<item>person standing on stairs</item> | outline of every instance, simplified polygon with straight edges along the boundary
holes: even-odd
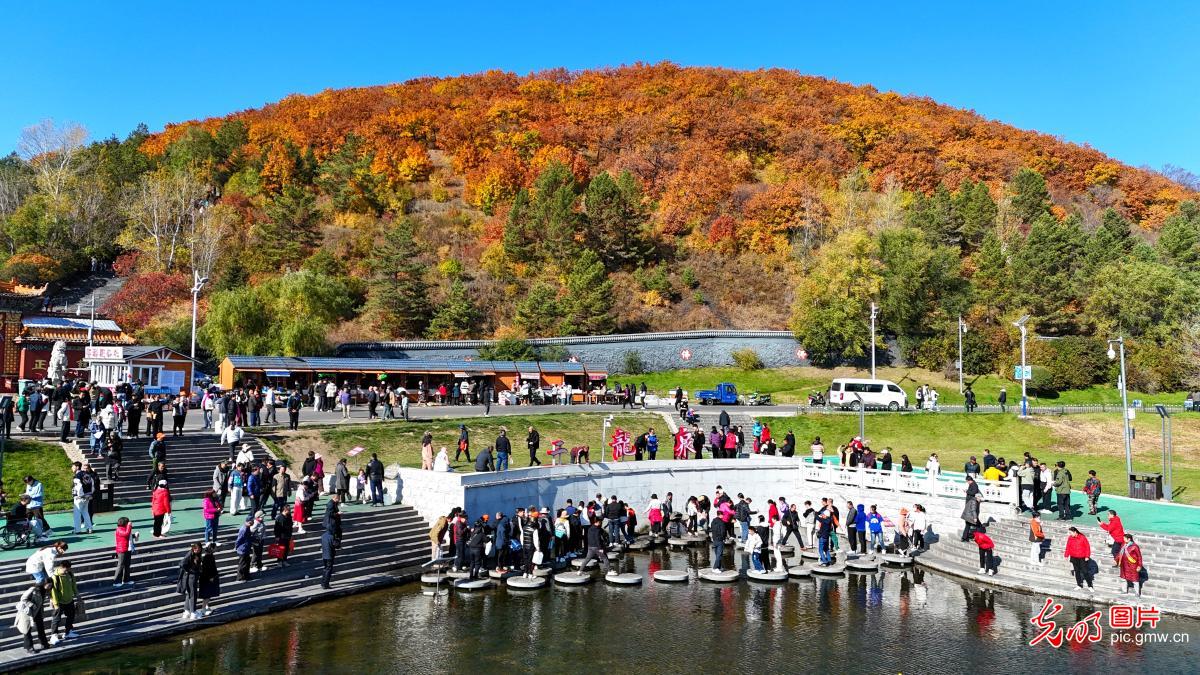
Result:
[[[171,513],[170,494],[167,485],[167,481],[164,479],[159,481],[157,486],[152,494],[151,501],[151,511],[153,518],[153,537],[162,539],[165,535],[163,530],[165,521],[169,518]]]
[[[996,576],[994,553],[994,549],[995,545],[993,541],[986,533],[986,529],[983,525],[979,525],[975,531],[973,537],[979,551],[980,569],[978,574]]]
[[[92,533],[93,525],[88,506],[95,489],[95,483],[93,477],[88,473],[82,470],[82,466],[78,461],[73,464],[74,472],[72,484],[73,518],[73,534]]]
[[[981,528],[980,513],[981,492],[973,477],[968,475],[966,479],[968,486],[965,498],[964,508],[961,517],[965,524],[960,540],[964,542],[970,541],[974,528]]]
[[[350,475],[345,457],[339,459],[334,471],[334,485],[336,496],[343,502],[347,500],[349,495]]]
[[[248,581],[250,577],[251,559],[253,543],[252,530],[254,523],[254,516],[247,517],[239,529],[235,540],[234,551],[238,556],[237,581]]]
[[[1121,579],[1125,580],[1125,586],[1121,593],[1126,594],[1133,590],[1136,583],[1136,596],[1141,597],[1143,584],[1148,576],[1145,571],[1143,558],[1140,548],[1131,534],[1125,533],[1123,545],[1118,555],[1119,559],[1118,563]]]
[[[115,541],[115,553],[117,561],[117,566],[114,577],[113,587],[119,588],[128,585],[134,585],[130,578],[131,558],[138,535],[133,530],[131,521],[124,516],[118,519],[114,535]]]
[[[293,528],[293,522],[291,516],[285,506],[279,513],[274,522],[274,542],[281,546],[279,561],[280,567],[286,567],[290,564],[287,559],[292,544]]]
[[[202,609],[196,613],[196,618],[213,613],[209,602],[220,595],[220,581],[219,570],[215,558],[215,544],[210,543],[204,546],[200,561],[200,571],[198,589],[198,596],[202,603]]]
[[[23,593],[17,604],[17,613],[16,624],[18,631],[23,634],[23,642],[25,651],[30,654],[36,653],[34,642],[34,633],[35,629],[42,650],[51,647],[45,633],[44,618],[46,590],[51,586],[49,584],[35,583]]]
[[[70,561],[65,560],[58,562],[51,580],[51,602],[54,609],[51,626],[50,644],[56,644],[62,639],[77,638],[78,634],[73,630],[76,611],[76,601],[78,596],[77,583],[72,571],[72,565]],[[65,635],[60,639],[58,628],[61,619],[64,623]]]
[[[340,546],[340,541],[336,539],[331,531],[327,530],[322,534],[321,541],[321,545],[323,569],[323,573],[321,583],[321,588],[326,589],[330,589],[330,585],[334,562],[337,548]]]
[[[1029,561],[1031,565],[1044,566],[1041,557],[1042,549],[1045,538],[1039,511],[1033,511],[1030,523],[1029,539],[1030,543],[1030,559]]]
[[[242,442],[243,432],[235,420],[231,420],[229,424],[222,433],[221,442],[229,447],[229,457],[231,460],[235,457]]]
[[[1078,589],[1082,590],[1085,580],[1089,592],[1094,592],[1093,583],[1093,576],[1090,569],[1091,557],[1090,541],[1073,525],[1069,530],[1069,534],[1065,545],[1064,556],[1070,560]]]
[[[1108,523],[1103,522],[1098,516],[1097,521],[1101,529],[1107,532],[1112,540],[1110,552],[1114,559],[1114,567],[1120,566],[1121,557],[1121,550],[1125,542],[1125,532],[1121,521],[1116,511],[1110,509],[1108,512]]]

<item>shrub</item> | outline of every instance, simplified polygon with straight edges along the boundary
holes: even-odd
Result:
[[[501,338],[494,345],[478,349],[481,359],[491,361],[507,361],[534,360],[537,356],[536,351],[525,339],[517,337]]]
[[[624,353],[623,358],[623,373],[628,374],[642,374],[647,372],[647,368],[640,354],[637,350],[629,350]]]
[[[756,351],[750,348],[745,348],[736,350],[732,352],[732,357],[736,365],[743,370],[750,371],[762,369],[764,365],[760,357]]]
[[[140,255],[140,251],[130,251],[117,256],[113,262],[113,270],[116,275],[120,277],[129,277],[135,273]]]
[[[571,355],[565,346],[559,345],[548,345],[536,349],[536,359],[540,361],[548,361],[561,362],[569,360]]]
[[[699,282],[694,271],[691,267],[685,267],[681,275],[681,279],[683,283],[687,288],[694,289],[698,287]]]

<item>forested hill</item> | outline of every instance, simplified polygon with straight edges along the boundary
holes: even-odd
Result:
[[[88,145],[53,146],[2,163],[0,213],[9,243],[8,274],[49,278],[70,272],[84,255],[116,256],[131,281],[108,308],[145,338],[175,342],[186,332],[191,269],[214,278],[204,296],[202,343],[216,357],[228,352],[311,353],[344,339],[541,335],[713,327],[792,328],[819,360],[861,354],[866,346],[865,307],[880,302],[882,333],[897,335],[910,358],[941,365],[959,313],[980,329],[970,332],[972,368],[1001,368],[1012,346],[1006,323],[1028,311],[1038,333],[1082,339],[1119,330],[1157,345],[1191,325],[1200,260],[1200,215],[1192,205],[1194,176],[1167,176],[1122,164],[1094,150],[936,103],[781,70],[739,71],[660,64],[581,72],[549,71],[523,76],[500,72],[293,96],[259,109]],[[1124,296],[1126,285],[1142,291],[1141,307]]]

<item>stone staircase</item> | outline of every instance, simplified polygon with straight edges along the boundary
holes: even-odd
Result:
[[[172,500],[200,498],[206,489],[210,488],[213,470],[220,461],[229,457],[228,446],[222,445],[215,434],[191,432],[180,437],[166,436],[168,466]],[[148,455],[149,439],[143,437],[135,439],[126,439],[122,454],[121,479],[114,482],[114,501],[118,503],[147,502],[151,495],[146,483],[152,467],[152,460]],[[261,460],[266,456],[257,440],[247,434],[242,441],[253,447],[256,460]],[[105,475],[105,459],[88,458],[101,477]],[[80,447],[86,452],[86,443]]]
[[[428,560],[427,525],[411,507],[403,506],[343,511],[343,542],[335,564],[332,589],[326,592],[318,587],[322,567],[320,547],[322,504],[318,504],[306,533],[295,537],[295,549],[286,568],[265,557],[265,548],[273,538],[268,523],[264,554],[265,569],[244,582],[236,580],[237,557],[233,549],[234,527],[223,528],[217,555],[221,578],[221,596],[213,601],[214,613],[197,621],[181,622],[182,596],[176,593],[177,567],[193,538],[175,536],[154,541],[145,528],[133,558],[132,578],[137,585],[119,589],[111,587],[115,564],[112,548],[79,552],[69,551],[62,559],[71,559],[81,595],[87,604],[87,620],[76,624],[80,636],[32,656],[23,651],[20,635],[12,628],[17,598],[31,585],[31,577],[24,572],[25,559],[0,563],[0,626],[0,671],[30,666],[167,634],[222,624],[230,621],[403,580],[412,574],[412,568]],[[47,602],[46,628],[49,633],[51,612]]]
[[[963,543],[960,539],[961,530],[936,529],[938,534],[927,538],[931,543],[928,551],[920,555],[919,562],[923,565],[945,573],[1036,595],[1094,601],[1101,604],[1135,603],[1136,596],[1120,594],[1125,586],[1112,563],[1107,533],[1097,527],[1095,521],[1087,516],[1068,522],[1054,520],[1055,514],[1048,512],[1043,517],[1045,537],[1040,566],[1032,564],[1029,556],[1028,519],[1007,517],[988,523],[988,533],[995,543],[996,577],[978,575],[978,550],[973,541]],[[1200,617],[1200,586],[1195,583],[1194,571],[1200,564],[1200,539],[1177,536],[1132,532],[1141,548],[1149,578],[1143,588],[1142,603],[1157,606],[1162,611]],[[1076,586],[1070,563],[1064,556],[1065,542],[1070,525],[1076,526],[1090,541],[1093,559],[1098,567],[1094,580],[1095,592],[1080,591]]]

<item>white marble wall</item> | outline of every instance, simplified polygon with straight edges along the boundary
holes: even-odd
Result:
[[[642,510],[654,493],[661,499],[672,491],[676,510],[683,511],[688,496],[713,495],[718,484],[734,496],[740,492],[753,500],[753,507],[765,513],[768,498],[783,497],[797,506],[807,500],[818,503],[821,497],[831,497],[842,511],[847,501],[876,505],[886,516],[896,516],[901,508],[912,509],[914,502],[925,506],[935,531],[955,531],[961,529],[962,498],[937,497],[886,490],[801,481],[796,459],[773,457],[757,457],[743,460],[704,460],[657,462],[629,462],[514,469],[503,473],[439,473],[409,469],[400,470],[403,503],[413,506],[429,522],[456,506],[465,506],[470,516],[501,511],[511,514],[516,507],[554,508],[563,506],[567,499],[586,502],[600,493],[606,499],[612,494]],[[983,503],[983,517],[1007,518],[1011,511],[1006,505]]]

